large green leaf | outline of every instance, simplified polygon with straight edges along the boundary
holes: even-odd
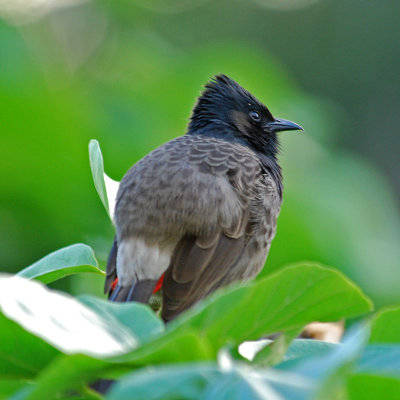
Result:
[[[34,335],[48,343],[62,352],[70,354],[77,353],[82,353],[96,357],[104,357],[126,352],[138,346],[138,340],[135,335],[115,318],[111,323],[103,316],[101,311],[91,309],[69,295],[50,290],[41,283],[14,276],[0,276],[0,304],[2,315],[10,320],[10,324],[19,324],[24,330],[20,337],[23,338]],[[29,361],[32,357],[27,355],[32,350],[38,348],[38,344],[19,349],[24,352],[19,360],[22,365],[26,362],[37,362],[37,360]],[[1,352],[14,357],[11,349],[2,341],[0,345]],[[10,334],[8,330],[1,329],[3,335]],[[18,339],[14,338],[16,347],[18,344]]]
[[[104,275],[103,271],[99,269],[92,249],[88,246],[84,244],[74,244],[51,253],[18,273],[18,276],[30,279],[36,279],[41,281],[47,283],[57,280],[69,275],[73,274],[86,272]]]
[[[395,308],[388,308],[378,312],[372,321],[372,324],[370,340],[371,343],[396,343],[400,344],[400,306]]]
[[[199,363],[175,365],[170,365],[154,368],[146,368],[129,375],[124,378],[112,388],[106,398],[110,400],[134,399],[139,400],[152,400],[203,399],[234,400],[246,399],[251,400],[279,400],[283,399],[292,400],[303,400],[308,399],[314,388],[307,380],[293,374],[282,372],[278,374],[271,370],[265,371],[237,363],[233,363],[228,360],[224,360],[218,364],[214,363]]]
[[[263,279],[246,286],[233,289],[223,290],[197,308],[171,323],[170,327],[171,331],[178,326],[196,329],[210,340],[216,350],[223,346],[230,341],[238,344],[246,340],[254,340],[266,335],[293,330],[302,327],[309,322],[316,321],[327,322],[355,316],[368,312],[372,309],[372,303],[355,284],[338,271],[318,265],[302,264],[287,267]]]
[[[111,220],[113,219],[114,210],[116,194],[118,189],[119,183],[113,180],[106,175],[104,171],[104,167],[103,158],[99,144],[97,140],[92,139],[89,143],[89,157],[92,174],[93,179],[95,187],[102,202]]]
[[[120,360],[140,365],[150,362],[180,361],[183,356],[185,360],[214,359],[220,348],[229,345],[236,346],[246,340],[253,340],[279,332],[291,332],[313,321],[330,321],[353,316],[368,312],[372,307],[371,302],[355,285],[340,273],[331,269],[313,265],[299,265],[286,268],[264,279],[243,287],[227,288],[221,290],[168,325],[166,334],[130,353],[121,356]],[[196,337],[196,347],[184,350],[179,339],[186,332]],[[199,352],[200,348],[205,350]]]
[[[116,363],[106,358],[132,350],[137,347],[141,341],[148,341],[153,337],[160,334],[164,329],[164,325],[148,306],[136,303],[122,304],[113,304],[86,295],[79,301],[68,295],[49,290],[41,283],[14,276],[0,276],[0,325],[0,377],[9,379],[18,378],[37,378],[36,384],[28,390],[23,389],[17,398],[30,398],[35,399],[54,398],[69,388],[79,389],[87,382],[103,375],[118,376],[129,371],[131,366]],[[183,340],[184,345],[189,344]]]

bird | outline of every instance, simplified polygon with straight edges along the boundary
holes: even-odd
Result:
[[[283,195],[282,172],[278,160],[280,149],[278,133],[282,131],[303,130],[301,126],[288,120],[274,118],[268,108],[234,80],[223,74],[214,76],[204,87],[193,109],[186,133],[158,147],[132,166],[123,177],[117,193],[114,217],[116,235],[107,261],[105,291],[109,296],[109,300],[118,302],[133,301],[148,303],[152,294],[162,288],[161,318],[167,323],[221,287],[253,279],[263,268],[276,231]]]

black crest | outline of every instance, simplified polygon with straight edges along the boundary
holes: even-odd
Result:
[[[265,105],[264,105],[249,92],[229,77],[223,74],[217,75],[207,83],[193,110],[189,127],[189,130],[203,127],[211,123],[218,123],[222,125],[229,124],[230,120],[229,112],[232,110],[247,110],[255,106],[260,109],[272,119],[273,117]]]

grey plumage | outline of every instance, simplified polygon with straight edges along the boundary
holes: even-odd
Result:
[[[276,161],[277,145],[276,130],[301,129],[290,121],[275,120],[266,107],[233,81],[222,75],[207,85],[194,110],[188,133],[165,144],[150,153],[131,168],[122,179],[117,196],[115,213],[116,237],[107,267],[106,292],[113,292],[111,284],[117,275],[119,280],[112,299],[116,301],[130,300],[147,301],[157,281],[164,272],[162,318],[168,321],[218,288],[236,281],[245,281],[254,277],[264,265],[271,243],[276,231],[276,223],[282,200],[282,190],[280,168]],[[254,121],[247,115],[255,110],[262,116],[261,121]]]

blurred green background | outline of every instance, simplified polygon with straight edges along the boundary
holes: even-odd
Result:
[[[191,109],[204,83],[215,73],[225,73],[247,88],[266,104],[275,116],[293,120],[305,127],[305,133],[283,133],[284,202],[277,232],[264,274],[299,260],[314,260],[340,269],[362,286],[378,305],[400,302],[400,220],[398,202],[400,192],[399,151],[400,49],[399,2],[387,0],[376,2],[356,0],[294,0],[212,1],[203,0],[69,1],[11,0],[0,2],[0,261],[2,271],[15,272],[54,250],[78,241],[93,246],[100,261],[104,261],[112,241],[113,229],[93,187],[86,148],[91,137],[98,139],[102,148],[107,173],[118,181],[133,163],[160,144],[184,133]],[[75,292],[102,292],[102,279],[68,278],[59,287]]]

